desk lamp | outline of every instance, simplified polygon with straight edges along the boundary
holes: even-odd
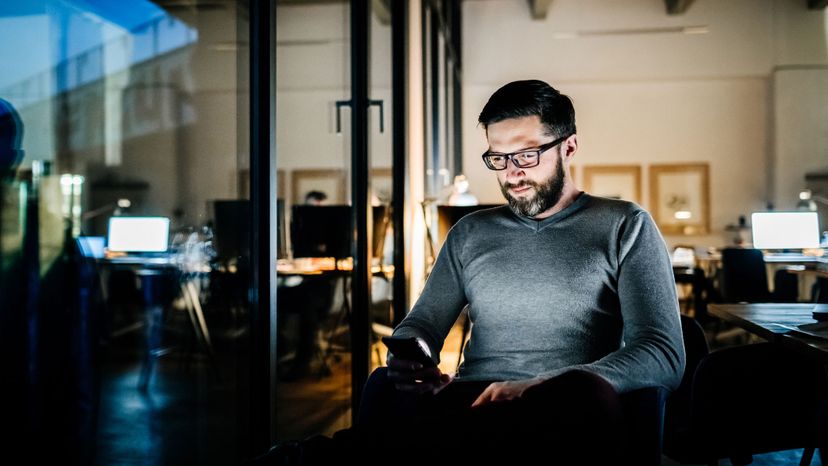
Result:
[[[119,198],[116,202],[110,203],[98,208],[94,209],[83,214],[82,219],[84,221],[88,220],[111,211],[117,216],[121,215],[122,211],[131,207],[131,200],[124,198]]]
[[[828,206],[828,198],[823,197],[818,195],[814,195],[810,189],[803,189],[799,194],[799,200],[796,206],[796,210],[809,211],[817,211],[818,209],[817,202]]]

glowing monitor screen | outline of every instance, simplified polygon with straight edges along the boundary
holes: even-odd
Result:
[[[819,247],[819,233],[818,216],[816,212],[766,212],[752,214],[752,225],[753,247],[759,249],[791,249],[814,248]]]
[[[78,243],[82,254],[88,258],[100,259],[104,257],[105,253],[105,238],[102,236],[80,236],[78,239]]]
[[[126,252],[164,252],[168,249],[169,226],[169,218],[163,217],[111,217],[109,223],[107,243],[109,251]]]

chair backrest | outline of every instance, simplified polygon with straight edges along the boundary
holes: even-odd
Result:
[[[761,251],[757,249],[725,248],[722,252],[722,267],[721,288],[723,301],[731,303],[746,302],[763,302],[772,301],[768,287],[767,275],[763,256]]]
[[[799,288],[798,275],[789,272],[786,268],[777,270],[774,274],[774,289],[772,293],[773,302],[789,302],[794,303],[798,302]]]
[[[709,349],[703,329],[699,323],[694,318],[681,314],[681,322],[686,361],[685,371],[681,382],[678,388],[672,392],[667,400],[665,411],[664,442],[664,453],[673,458],[680,458],[684,456],[682,449],[682,433],[690,429],[691,413],[691,394],[694,375],[700,363],[709,353]]]
[[[828,278],[819,277],[814,285],[812,299],[814,302],[821,303],[828,303]]]
[[[701,450],[707,459],[728,457],[743,460],[742,464],[748,464],[753,454],[817,446],[818,439],[814,435],[813,415],[824,401],[828,386],[824,367],[820,362],[808,359],[775,343],[764,342],[718,349],[703,359],[696,370],[692,387],[692,415],[690,431],[697,451]]]
[[[694,318],[684,315],[680,315],[684,346],[686,358],[686,364],[684,374],[681,382],[679,386],[671,395],[668,401],[668,418],[672,416],[671,411],[681,411],[674,413],[680,415],[684,419],[689,419],[689,414],[690,396],[692,381],[696,370],[701,360],[709,354],[709,347],[702,327]],[[687,417],[683,417],[686,413]]]

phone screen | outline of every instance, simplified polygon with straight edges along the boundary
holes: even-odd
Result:
[[[436,366],[435,362],[428,354],[415,337],[383,337],[382,340],[395,358],[419,362],[425,367],[432,367]]]

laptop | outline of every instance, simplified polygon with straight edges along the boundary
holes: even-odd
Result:
[[[804,256],[801,250],[809,248],[818,248],[820,241],[818,216],[816,212],[763,212],[752,214],[751,223],[754,248],[766,250],[766,258],[771,257],[786,258]]]
[[[123,253],[128,256],[147,257],[168,257],[169,233],[170,220],[166,217],[143,217],[117,216],[110,218],[107,233],[107,250],[112,253]]]
[[[92,259],[103,259],[105,255],[105,244],[106,238],[102,236],[80,236],[78,239],[78,244],[82,255],[87,258]]]

